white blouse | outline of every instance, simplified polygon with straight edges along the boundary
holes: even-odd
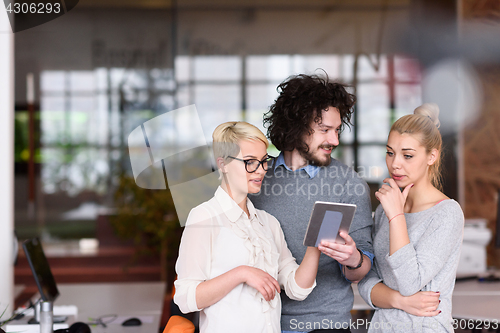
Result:
[[[241,265],[246,265],[262,269],[275,278],[290,299],[303,300],[311,293],[317,282],[310,288],[305,289],[298,286],[295,281],[295,275],[298,265],[288,248],[280,225],[276,218],[262,210],[255,209],[251,201],[247,198],[247,207],[250,214],[250,218],[220,186],[213,198],[191,210],[182,236],[176,268],[178,278],[175,282],[174,302],[178,305],[183,313],[200,311],[200,333],[267,332],[280,332],[281,301],[279,293],[273,300],[267,302],[257,290],[244,283],[240,284],[218,302],[203,309],[199,309],[196,303],[196,288],[200,283],[218,276]]]

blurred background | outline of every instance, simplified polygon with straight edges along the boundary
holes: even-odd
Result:
[[[170,287],[175,274],[173,268],[181,232],[168,190],[146,190],[138,188],[133,181],[127,139],[132,130],[146,121],[169,111],[193,104],[197,107],[206,141],[211,141],[211,133],[220,122],[243,119],[263,129],[262,117],[277,96],[276,86],[290,75],[302,73],[328,75],[330,79],[348,83],[357,99],[353,125],[341,134],[341,144],[332,155],[356,169],[369,184],[373,194],[387,174],[385,163],[385,144],[391,124],[424,102],[434,102],[440,106],[441,133],[444,139],[444,193],[461,204],[467,218],[483,218],[491,232],[496,233],[498,191],[500,184],[500,2],[492,0],[307,0],[239,1],[219,0],[82,0],[70,12],[48,23],[16,33],[14,38],[15,122],[15,232],[20,240],[41,236],[57,282],[142,281],[165,280]],[[15,271],[15,283],[30,285],[31,273],[21,257]],[[163,130],[173,134],[174,144],[181,145],[190,138],[175,121]],[[500,257],[492,242],[488,248],[488,266],[499,266]],[[32,85],[34,93],[33,102],[26,98]]]

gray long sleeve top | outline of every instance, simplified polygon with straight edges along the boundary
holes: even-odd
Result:
[[[359,283],[358,288],[361,295],[369,305],[376,309],[375,313],[371,321],[369,332],[453,332],[451,311],[453,290],[463,236],[464,216],[459,205],[455,200],[445,200],[426,210],[419,212],[405,214],[410,243],[401,248],[392,255],[389,255],[389,225],[388,220],[381,205],[377,208],[375,213],[373,233],[373,243],[375,258],[373,267],[367,276]],[[434,317],[418,317],[397,309],[381,309],[374,306],[371,300],[371,290],[380,281],[390,288],[398,291],[404,296],[409,296],[421,291],[439,291],[441,301],[439,308],[442,312]]]
[[[323,201],[356,204],[357,208],[349,232],[359,249],[371,255],[373,252],[371,240],[372,222],[368,186],[364,180],[351,168],[333,158],[329,166],[321,167],[316,175],[312,177],[303,169],[291,171],[282,164],[269,169],[265,177],[260,193],[256,195],[249,196],[256,207],[264,210],[276,217],[281,225],[289,248],[299,264],[302,260],[306,250],[303,242],[311,212],[315,201]],[[306,299],[300,302],[289,299],[286,295],[282,295],[282,309],[281,326],[282,330],[301,331],[309,331],[319,328],[339,328],[350,324],[351,316],[350,312],[353,305],[353,294],[350,282],[343,277],[338,262],[325,255],[321,255],[316,279],[317,283],[316,287]]]

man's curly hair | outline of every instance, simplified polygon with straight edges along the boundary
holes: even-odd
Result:
[[[347,92],[343,84],[329,81],[328,76],[324,77],[316,75],[309,75],[301,74],[288,78],[277,87],[279,95],[270,109],[264,116],[264,125],[268,127],[267,133],[268,137],[279,151],[291,151],[297,148],[305,152],[310,151],[304,141],[304,135],[313,133],[311,126],[313,121],[318,123],[322,121],[322,111],[331,106],[339,110],[342,123],[341,131],[345,125],[350,126],[350,121],[356,99],[354,95]]]

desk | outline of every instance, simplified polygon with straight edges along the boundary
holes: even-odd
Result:
[[[495,320],[500,324],[500,282],[480,282],[473,280],[471,281],[462,281],[455,284],[452,301],[452,313],[454,318],[468,319],[487,320],[491,321]]]
[[[116,283],[94,284],[62,284],[58,285],[60,295],[54,304],[57,305],[68,305],[75,304],[78,308],[78,316],[77,321],[87,321],[89,317],[96,318],[103,315],[110,314],[115,314],[119,316],[133,317],[140,316],[148,316],[153,317],[153,323],[144,323],[140,326],[130,327],[124,327],[118,324],[109,324],[107,328],[100,326],[92,326],[91,328],[93,333],[113,333],[124,332],[147,333],[158,333],[163,304],[165,286],[165,282],[159,282],[147,283]]]
[[[496,321],[500,324],[500,282],[479,282],[475,280],[456,282],[452,298],[452,314],[453,318]],[[357,288],[357,284],[353,284],[354,300],[353,310],[372,310],[361,297]]]
[[[126,318],[143,316],[152,317],[152,323],[144,323],[140,326],[126,327],[116,324],[108,324],[106,328],[100,326],[91,326],[92,333],[158,333],[163,305],[165,286],[165,282],[141,282],[139,283],[114,283],[92,284],[58,284],[60,295],[54,303],[55,306],[66,305],[76,305],[78,308],[78,314],[77,318],[72,317],[67,321],[70,325],[76,321],[80,321],[87,322],[89,317],[96,318],[103,315],[114,314]],[[17,324],[23,324],[19,320]]]

